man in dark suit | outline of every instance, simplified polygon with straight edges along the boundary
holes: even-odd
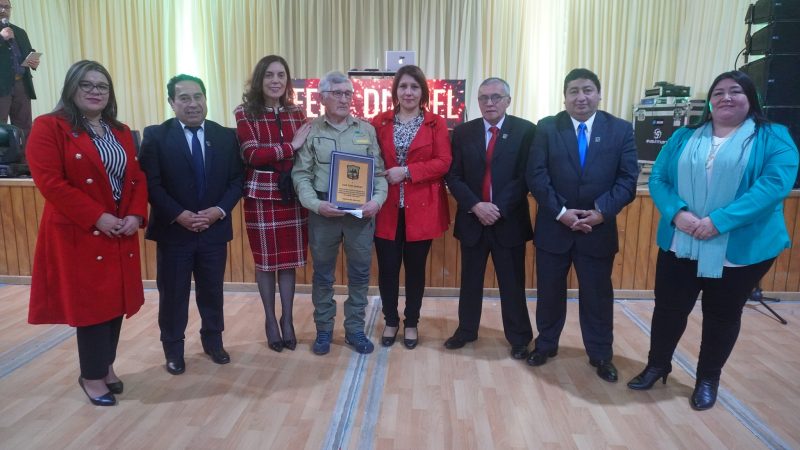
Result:
[[[0,68],[0,123],[6,123],[10,117],[12,125],[17,126],[23,132],[25,137],[30,133],[32,122],[31,100],[36,98],[31,75],[31,69],[37,69],[39,62],[39,58],[31,58],[27,67],[21,65],[31,51],[33,51],[27,34],[24,29],[9,23],[12,6],[9,0],[0,0],[0,20],[5,24],[0,24]]]
[[[169,102],[177,117],[158,125],[145,128],[141,146],[140,163],[147,176],[151,212],[146,238],[157,242],[157,285],[159,292],[159,324],[168,373],[176,375],[184,372],[184,334],[188,319],[188,307],[192,274],[195,281],[196,300],[202,321],[200,333],[203,350],[218,364],[226,364],[231,360],[222,343],[223,319],[223,285],[227,254],[227,242],[232,239],[232,227],[229,215],[242,196],[243,167],[238,152],[239,147],[234,131],[205,119],[207,111],[205,86],[199,78],[179,74],[170,80],[167,86]]]
[[[637,155],[631,123],[596,109],[601,99],[599,78],[587,69],[574,69],[566,77],[564,83],[565,111],[539,121],[527,173],[528,185],[537,202],[534,241],[536,248],[537,300],[536,321],[539,334],[527,362],[533,366],[541,365],[557,354],[559,339],[566,317],[567,276],[571,265],[575,267],[579,285],[579,316],[584,345],[592,366],[596,367],[598,376],[609,382],[617,382],[617,371],[612,362],[613,320],[613,289],[611,276],[615,254],[618,250],[616,216],[635,196],[638,173]]]
[[[481,313],[485,272],[488,256],[492,256],[500,291],[502,316],[505,335],[511,346],[511,357],[524,360],[528,353],[528,346],[533,336],[525,297],[525,245],[532,237],[532,233],[525,180],[525,169],[536,126],[526,120],[505,114],[511,101],[510,88],[503,79],[489,78],[480,83],[478,99],[482,117],[456,127],[452,139],[453,161],[446,179],[450,190],[457,202],[454,235],[460,241],[461,257],[461,281],[459,301],[459,325],[454,334],[444,344],[447,349],[457,349],[477,339]]]

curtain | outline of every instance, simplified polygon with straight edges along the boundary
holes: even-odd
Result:
[[[67,68],[78,59],[95,59],[106,66],[114,80],[121,120],[137,130],[173,116],[166,100],[166,81],[175,74],[188,73],[203,78],[208,91],[209,119],[234,127],[233,111],[256,62],[270,52],[284,55],[295,78],[318,77],[331,70],[383,68],[385,50],[415,50],[418,64],[429,78],[467,79],[467,118],[480,117],[476,99],[478,83],[488,76],[504,77],[512,87],[510,113],[534,121],[563,110],[563,78],[572,67],[586,67],[597,73],[602,83],[602,109],[631,121],[631,107],[654,82],[662,80],[693,86],[693,97],[704,97],[709,84],[718,73],[734,68],[734,60],[744,44],[746,0],[306,0],[27,0],[14,2],[12,22],[26,28],[34,48],[45,53],[34,80],[38,96],[34,103],[34,116],[51,111],[58,99]]]

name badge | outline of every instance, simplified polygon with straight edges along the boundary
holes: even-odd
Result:
[[[354,133],[353,140],[353,144],[362,145],[369,145],[370,143],[370,139],[365,133],[358,131]]]

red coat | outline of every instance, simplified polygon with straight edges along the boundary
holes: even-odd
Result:
[[[452,157],[449,135],[445,119],[425,110],[423,121],[409,148],[406,163],[409,170],[410,180],[403,181],[406,228],[406,241],[416,241],[434,239],[448,229],[450,218],[447,195],[443,178],[450,168]],[[375,236],[384,239],[395,240],[399,208],[399,185],[389,184],[387,199],[377,216]],[[389,110],[375,117],[372,123],[375,128],[386,170],[398,166],[393,131],[394,111]]]
[[[110,238],[97,230],[94,225],[103,212],[120,217],[135,215],[147,218],[147,194],[145,177],[139,166],[131,133],[127,127],[123,130],[111,129],[125,150],[128,159],[119,207],[115,204],[110,183],[98,151],[86,132],[74,132],[66,120],[53,113],[36,118],[26,148],[26,153],[35,185],[46,200],[39,228],[33,267],[29,317],[30,324],[64,323],[74,326],[85,326],[104,322],[124,314],[129,317],[139,310],[144,300],[141,276],[138,233],[128,237]]]

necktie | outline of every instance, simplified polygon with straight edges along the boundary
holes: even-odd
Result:
[[[492,135],[489,141],[486,152],[486,157],[485,172],[483,180],[482,193],[482,200],[486,202],[491,202],[491,165],[493,153],[499,130],[497,127],[493,126],[488,129]]]
[[[192,158],[196,181],[198,197],[201,200],[204,196],[206,188],[205,171],[202,147],[197,133],[200,127],[187,127],[192,133]]]
[[[578,148],[581,168],[585,167],[584,166],[585,160],[587,147],[586,128],[586,124],[582,122],[578,127],[578,134],[577,138],[578,142]]]

